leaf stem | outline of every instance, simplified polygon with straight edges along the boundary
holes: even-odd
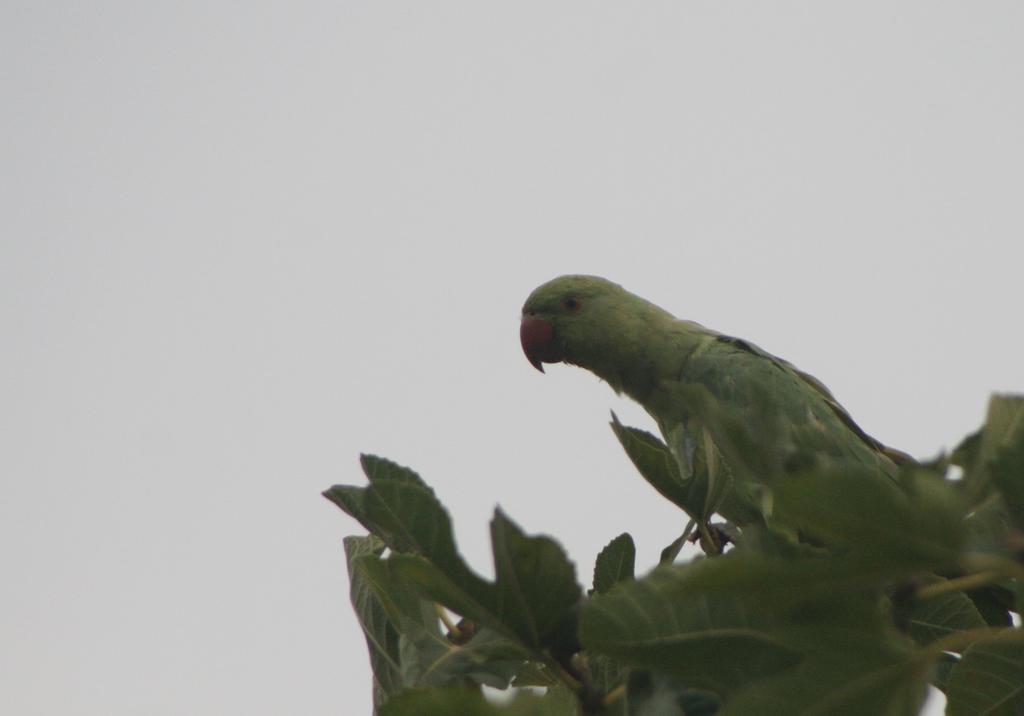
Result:
[[[983,553],[968,553],[963,555],[962,562],[965,567],[978,571],[983,570],[997,572],[1002,576],[1024,579],[1024,565],[1010,559],[996,555]]]
[[[942,652],[957,652],[977,641],[1012,632],[1012,628],[1006,627],[988,627],[962,631],[953,633],[932,642],[923,653],[928,653],[935,656]]]
[[[698,524],[700,535],[700,544],[705,553],[709,556],[716,556],[722,554],[722,548],[720,540],[713,529],[711,529],[707,521],[701,520]]]
[[[583,687],[580,681],[566,670],[563,666],[553,659],[550,659],[548,664],[549,668],[552,668],[562,681],[575,693],[580,693]]]
[[[626,692],[626,684],[621,684],[605,694],[602,700],[602,706],[607,707],[613,704],[622,698]]]
[[[458,626],[452,622],[445,609],[441,604],[435,602],[435,610],[440,620],[448,631],[448,635],[451,639],[456,641],[460,639],[462,635]]]
[[[927,585],[917,589],[914,595],[916,599],[925,600],[950,592],[974,589],[998,580],[1003,575],[993,571],[984,571]]]

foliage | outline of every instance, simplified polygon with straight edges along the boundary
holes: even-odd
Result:
[[[773,518],[744,525],[710,524],[713,507],[729,499],[720,486],[686,482],[656,436],[613,422],[611,427],[644,478],[689,515],[707,555],[684,563],[673,562],[688,533],[664,550],[660,565],[644,576],[634,575],[636,550],[630,534],[616,536],[596,557],[591,590],[577,583],[577,570],[553,538],[527,535],[498,508],[490,524],[495,581],[474,574],[457,551],[449,516],[432,489],[415,472],[379,457],[362,456],[368,486],[334,486],[323,494],[364,526],[370,535],[345,538],[352,604],[366,638],[372,669],[375,712],[383,716],[414,714],[680,716],[745,716],[749,714],[917,714],[929,682],[947,693],[948,715],[1024,713],[1024,631],[1018,625],[1024,598],[1024,397],[994,396],[984,426],[947,457],[903,468],[896,481],[866,471],[800,460],[770,490]],[[741,452],[748,437],[736,430],[725,449]],[[510,691],[509,699],[487,699],[483,685]],[[952,464],[963,470],[960,480],[950,476]]]

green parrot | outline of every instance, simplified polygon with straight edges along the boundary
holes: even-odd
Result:
[[[910,457],[879,442],[862,431],[821,382],[749,342],[721,334],[690,321],[678,319],[666,311],[607,280],[595,276],[571,275],[557,278],[534,289],[523,306],[520,334],[522,347],[530,363],[543,373],[543,363],[565,362],[585,368],[640,404],[655,420],[683,480],[702,484],[707,505],[695,519],[707,518],[714,511],[739,526],[771,520],[771,485],[786,473],[827,461],[871,470],[887,482]]]

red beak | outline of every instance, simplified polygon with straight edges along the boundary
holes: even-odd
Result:
[[[528,360],[536,369],[543,373],[543,362],[553,363],[561,361],[563,357],[554,339],[554,327],[545,320],[524,314],[522,320],[520,330],[521,345]]]

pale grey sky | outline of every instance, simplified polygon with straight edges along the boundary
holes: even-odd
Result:
[[[490,574],[486,524],[497,502],[527,530],[558,536],[587,584],[597,550],[622,530],[634,533],[645,568],[679,532],[683,516],[638,479],[606,425],[611,407],[628,423],[651,426],[646,416],[583,371],[555,366],[542,378],[520,355],[518,309],[532,287],[563,272],[599,273],[687,318],[752,340],[823,379],[869,433],[920,456],[933,455],[979,425],[990,390],[1024,390],[1021,280],[1024,269],[1024,4],[1014,2],[272,3],[5,2],[0,7],[0,478],[0,565],[0,711],[12,714],[369,714],[370,669],[348,598],[341,539],[360,528],[318,495],[333,482],[361,483],[357,452],[380,453],[419,470],[453,512],[459,543],[473,565]]]

